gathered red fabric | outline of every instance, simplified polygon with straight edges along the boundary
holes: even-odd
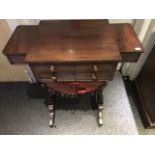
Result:
[[[51,89],[51,90],[65,94],[70,94],[74,95],[79,94],[84,94],[92,92],[96,90],[101,86],[102,86],[103,82],[95,81],[87,82],[81,81],[83,82],[79,81],[81,82],[60,82],[46,83],[49,89]]]

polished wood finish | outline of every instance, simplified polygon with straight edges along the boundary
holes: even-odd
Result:
[[[67,46],[70,46],[68,47],[64,47],[58,44],[58,47],[54,48],[50,47],[40,49],[38,46],[30,50],[30,51],[27,55],[25,61],[27,63],[43,63],[41,62],[48,63],[50,62],[55,63],[79,63],[83,62],[87,63],[94,62],[113,61],[119,62],[121,59],[119,52],[116,45],[112,43],[103,44],[101,48],[94,45],[97,45],[97,43],[94,39],[94,41],[87,41],[87,46],[85,42],[86,41],[79,40],[82,42],[74,46],[72,42],[71,45],[66,45],[66,43],[63,43]],[[80,45],[83,44],[83,46]]]
[[[25,56],[27,61],[36,62],[34,55],[38,58],[37,61],[51,61],[51,57],[54,56],[56,61],[60,61],[63,59],[64,63],[68,58],[70,62],[73,61],[84,61],[89,59],[94,60],[100,61],[104,60],[108,61],[112,60],[121,61],[137,61],[140,55],[143,51],[143,48],[131,25],[129,24],[108,24],[108,22],[104,20],[56,20],[52,21],[41,21],[38,26],[18,26],[9,40],[7,44],[4,49],[3,53],[7,56],[11,63],[18,64],[25,63]],[[66,56],[66,52],[70,53],[69,57]],[[45,51],[43,55],[41,55],[41,51]],[[71,54],[74,50],[75,55]],[[60,56],[60,50],[63,53]],[[54,53],[50,50],[55,51]],[[79,55],[79,51],[80,53],[80,58]],[[85,51],[84,53],[81,51]]]
[[[25,57],[31,42],[36,38],[33,38],[32,33],[33,35],[35,31],[36,33],[37,27],[35,26],[18,26],[13,33],[5,47],[3,51],[3,52],[8,58],[10,62],[10,63],[15,64],[24,64]]]
[[[18,64],[25,63],[29,64],[37,81],[45,82],[46,81],[90,81],[100,80],[98,81],[112,80],[116,69],[117,63],[123,61],[129,61],[133,62],[137,61],[143,51],[143,48],[134,31],[130,24],[109,24],[107,20],[53,20],[49,21],[41,21],[38,26],[18,26],[5,47],[3,53],[7,56],[11,63]]]
[[[95,20],[94,18],[94,20],[90,19],[86,19],[76,20],[78,19],[74,20],[74,19],[72,20],[41,20],[39,24],[40,27],[44,27],[49,28],[49,26],[52,27],[50,26],[55,27],[62,26],[62,24],[70,22],[74,24],[74,27],[79,27],[77,28],[81,27],[85,27],[84,28],[88,27],[92,26],[90,27],[94,27],[98,26],[98,27],[104,24],[109,24],[109,21],[106,19],[99,19]]]
[[[141,71],[136,80],[136,85],[140,99],[140,101],[138,105],[140,109],[140,111],[143,116],[142,119],[143,117],[144,124],[146,128],[155,128],[155,46],[154,46],[148,58]]]
[[[138,61],[139,58],[141,54],[144,50],[142,45],[137,36],[133,28],[130,24],[124,24],[123,26],[119,25],[117,27],[118,29],[117,33],[119,33],[120,34],[118,38],[118,44],[120,53],[123,60],[130,62],[134,62]]]
[[[38,64],[35,63],[31,64],[30,65],[30,66],[37,80],[37,81],[41,81],[43,82],[48,81],[52,81],[57,79],[59,81],[75,81],[73,80],[80,81],[90,81],[97,80],[101,81],[108,80],[112,80],[116,69],[117,63],[107,63],[91,64],[58,64],[54,65],[50,63],[48,64],[36,63]],[[96,77],[93,77],[94,76]]]
[[[97,62],[97,61],[101,62],[106,61],[121,61],[121,57],[117,46],[117,42],[115,39],[115,35],[116,35],[114,26],[113,25],[107,24],[102,23],[100,20],[98,24],[97,22],[91,24],[87,22],[71,21],[64,21],[66,22],[62,22],[60,26],[55,27],[51,28],[49,24],[47,28],[48,29],[45,29],[41,27],[39,32],[37,33],[37,37],[33,43],[26,57],[25,62],[32,63],[41,62],[45,63],[47,62],[60,63],[78,62],[76,63],[83,62],[89,62],[89,63],[93,61]]]

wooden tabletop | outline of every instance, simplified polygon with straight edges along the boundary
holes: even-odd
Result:
[[[39,25],[33,26],[21,26],[17,27],[15,31],[6,46],[3,52],[6,55],[25,55],[25,62],[65,62],[94,61],[121,61],[122,57],[121,56],[125,53],[139,53],[143,52],[143,47],[130,24],[110,24],[105,20],[54,20],[50,21],[41,21]]]
[[[44,26],[41,25],[36,38],[30,48],[25,61],[28,62],[79,62],[102,61],[120,61],[121,58],[117,44],[116,37],[115,27],[113,25],[105,24],[102,20],[98,22],[96,21],[65,21],[59,24],[55,21],[51,22],[51,26],[48,24]]]

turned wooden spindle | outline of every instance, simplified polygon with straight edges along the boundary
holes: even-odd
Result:
[[[55,75],[55,66],[53,65],[50,66],[50,70],[52,73],[52,77],[50,78],[54,81],[58,80],[57,79]]]
[[[97,65],[93,65],[93,71],[96,72],[98,71],[98,69]]]
[[[97,80],[96,73],[98,70],[98,69],[97,65],[93,65],[93,71],[91,75],[93,80]]]
[[[50,66],[50,71],[53,73],[55,73],[55,66],[53,65]]]

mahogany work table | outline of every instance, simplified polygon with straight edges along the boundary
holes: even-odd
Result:
[[[102,116],[103,118],[103,106],[102,91],[107,81],[112,80],[117,66],[119,62],[136,62],[143,51],[143,47],[138,38],[131,25],[126,23],[124,24],[109,24],[108,20],[42,20],[38,25],[22,26],[18,26],[15,30],[10,39],[5,47],[3,52],[7,57],[11,64],[26,64],[31,78],[33,82],[41,82],[49,89],[49,98],[48,102],[49,116],[50,120],[49,125],[54,127],[54,120],[55,114],[54,105],[56,104],[54,101],[54,97],[56,93],[72,95],[80,94],[80,95],[88,93],[94,96],[96,100],[95,104],[92,105],[93,109],[97,109],[98,123],[99,125],[103,125]]]

